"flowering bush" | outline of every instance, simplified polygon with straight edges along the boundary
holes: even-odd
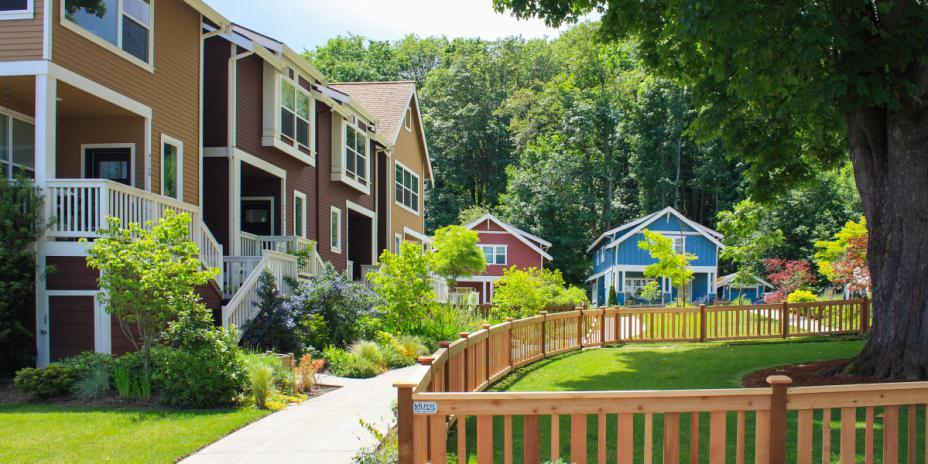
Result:
[[[336,272],[331,264],[327,263],[322,274],[312,277],[298,288],[290,302],[297,326],[297,333],[304,346],[312,347],[318,350],[328,346],[343,348],[360,338],[369,338],[375,334],[377,328],[375,307],[379,300],[376,294],[360,283],[349,280],[346,274]]]
[[[274,276],[266,269],[260,276],[257,292],[259,301],[259,313],[245,325],[243,329],[242,343],[246,346],[262,350],[284,353],[301,353],[303,348],[300,338],[296,331],[297,326],[293,312],[293,306],[290,301],[280,293],[276,285]]]
[[[776,258],[765,259],[764,264],[768,273],[768,280],[774,285],[775,290],[766,294],[764,298],[765,303],[772,304],[781,303],[787,300],[787,296],[798,289],[810,286],[816,284],[816,279],[812,272],[810,263],[807,261],[782,259]]]

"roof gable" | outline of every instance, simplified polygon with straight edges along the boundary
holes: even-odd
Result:
[[[622,226],[616,229],[617,232],[621,231],[624,232],[620,237],[607,245],[606,248],[616,247],[628,238],[639,232],[660,219],[669,216],[674,216],[682,223],[701,235],[720,248],[726,248],[721,242],[722,235],[716,232],[690,220],[673,208],[668,206],[662,210]],[[628,225],[635,223],[634,227],[629,228]]]
[[[485,222],[489,221],[497,225],[510,234],[514,236],[533,250],[549,261],[553,260],[552,256],[547,253],[535,240],[543,240],[533,235],[527,233],[498,219],[494,215],[487,213],[470,223],[464,226],[468,229],[474,230],[475,227]],[[549,242],[544,242],[550,244]]]

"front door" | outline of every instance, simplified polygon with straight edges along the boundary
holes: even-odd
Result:
[[[89,148],[85,150],[84,157],[85,161],[84,172],[84,178],[107,179],[127,185],[131,185],[131,149],[127,147],[119,147],[115,148]]]
[[[241,204],[242,212],[242,231],[257,235],[273,235],[273,199],[243,199]]]

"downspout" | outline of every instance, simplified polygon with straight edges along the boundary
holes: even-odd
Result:
[[[229,254],[236,256],[241,254],[240,234],[241,194],[241,184],[240,171],[236,169],[238,161],[233,153],[237,143],[236,129],[237,115],[237,65],[238,61],[255,53],[252,49],[236,55],[237,47],[234,43],[230,43],[231,51],[228,63],[228,78],[227,141],[231,196],[233,201],[230,207],[230,225],[229,232],[231,249]]]

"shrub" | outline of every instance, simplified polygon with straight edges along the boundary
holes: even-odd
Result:
[[[806,290],[798,289],[788,295],[787,300],[788,303],[811,302],[817,301],[817,297],[815,293]]]
[[[383,356],[379,347],[378,344],[372,341],[359,341],[352,345],[349,352],[352,356],[366,360],[375,366],[381,366],[383,363]]]
[[[377,309],[382,314],[384,330],[395,333],[415,333],[415,329],[426,317],[425,310],[434,303],[435,296],[429,273],[429,257],[423,253],[422,246],[407,242],[402,242],[398,255],[386,250],[380,256],[380,268],[368,275],[380,299]]]
[[[245,324],[243,328],[242,344],[249,347],[281,353],[302,353],[302,345],[298,336],[291,303],[279,291],[272,273],[266,270],[260,276],[257,291],[259,310],[256,316]]]
[[[148,401],[151,397],[152,389],[151,380],[151,376],[145,373],[141,354],[137,352],[131,352],[112,360],[112,369],[113,383],[120,397],[124,399],[131,399],[133,398]]]
[[[356,378],[367,378],[375,376],[381,372],[379,368],[367,359],[334,347],[326,347],[325,352],[326,362],[328,363],[329,369],[332,373],[338,376]]]
[[[174,322],[162,336],[163,346],[156,349],[153,355],[154,374],[152,380],[162,402],[185,407],[205,407],[234,402],[245,388],[246,378],[244,355],[231,332],[212,326],[208,310],[201,305],[196,305]]]
[[[332,266],[327,263],[322,274],[313,276],[296,290],[295,294],[291,299],[294,313],[297,317],[297,330],[303,345],[318,348],[332,345],[343,348],[358,340],[365,325],[370,323],[368,319],[375,316],[373,309],[377,302],[377,295],[360,283],[349,280],[346,274],[337,273]]]
[[[254,363],[249,368],[249,372],[250,388],[256,404],[257,408],[265,409],[267,401],[273,389],[273,372],[272,368],[262,363]]]
[[[100,364],[94,364],[72,387],[71,391],[72,395],[79,399],[88,400],[99,398],[108,394],[110,390],[110,369],[108,365]]]
[[[434,236],[433,251],[429,257],[429,262],[431,270],[448,280],[449,286],[453,286],[458,278],[462,276],[483,274],[487,265],[484,253],[477,245],[479,237],[477,232],[458,225],[450,225],[436,230]]]
[[[306,392],[310,392],[315,385],[316,381],[316,375],[322,368],[324,361],[322,360],[313,360],[311,355],[308,354],[301,357],[297,369],[299,376],[298,386],[300,391]]]
[[[92,370],[100,366],[104,367],[108,372],[111,368],[113,363],[113,358],[110,354],[87,351],[65,359],[58,363],[62,365],[74,369],[78,375],[82,377],[86,375]]]
[[[456,340],[462,331],[470,331],[480,325],[481,321],[474,312],[461,308],[457,308],[452,305],[433,304],[428,307],[427,314],[421,319],[410,333],[420,336],[426,343],[430,349],[434,349],[439,341],[451,341]]]
[[[24,322],[34,315],[34,306],[36,274],[35,243],[44,226],[43,199],[40,191],[32,181],[22,178],[11,181],[4,176],[0,176],[0,254],[0,277],[0,331],[0,375],[11,374],[19,368],[34,364],[34,335]]]
[[[508,317],[521,318],[536,315],[545,307],[551,305],[578,305],[586,303],[587,299],[585,291],[575,287],[567,288],[559,270],[537,269],[539,268],[518,269],[514,266],[504,270],[503,276],[494,283],[494,307],[491,315],[493,320],[503,320]]]
[[[403,367],[415,364],[419,356],[424,354],[428,351],[425,346],[417,337],[406,335],[395,338],[387,333],[382,333],[379,338],[378,342],[384,363],[388,368],[394,368]]]
[[[56,363],[52,363],[44,368],[25,368],[15,372],[14,383],[18,389],[37,398],[44,399],[66,395],[80,378],[75,369]]]
[[[292,367],[288,364],[285,365],[281,357],[277,355],[268,353],[253,353],[246,356],[246,364],[249,366],[260,364],[266,366],[271,369],[273,385],[278,391],[289,394],[296,394],[298,389],[297,386],[298,381]]]

